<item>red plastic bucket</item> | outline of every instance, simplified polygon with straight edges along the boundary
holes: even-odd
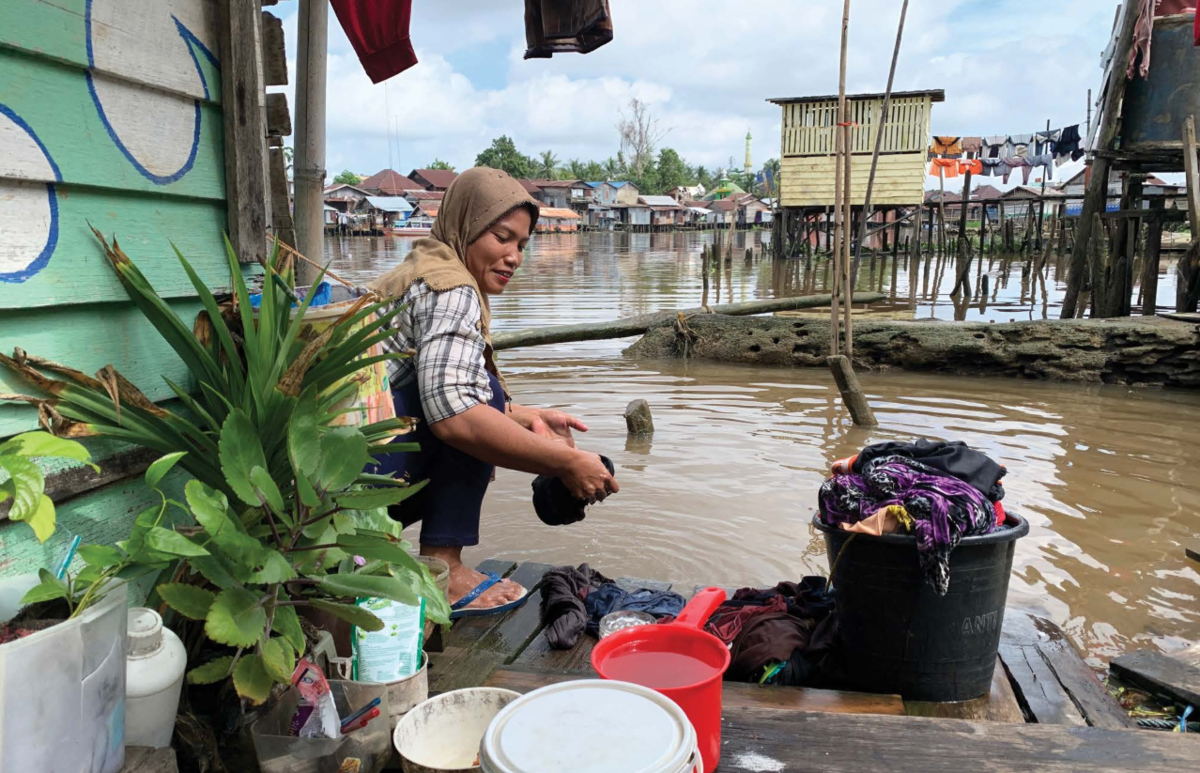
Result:
[[[705,770],[715,771],[720,759],[721,742],[722,678],[730,663],[730,652],[722,641],[701,629],[711,614],[727,597],[720,588],[708,588],[696,594],[672,624],[629,627],[602,639],[594,648],[591,657],[592,667],[602,678],[633,683],[648,687],[668,697],[681,707],[694,727]]]

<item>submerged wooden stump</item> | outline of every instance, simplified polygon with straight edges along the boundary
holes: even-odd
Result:
[[[829,356],[826,361],[833,375],[843,401],[850,413],[854,424],[860,426],[878,426],[876,420],[851,364],[849,359],[843,355]]]
[[[645,399],[635,399],[626,406],[624,414],[628,432],[634,435],[649,435],[654,433],[654,425],[650,407]]]

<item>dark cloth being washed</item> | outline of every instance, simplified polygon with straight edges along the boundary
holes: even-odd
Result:
[[[540,520],[551,526],[567,525],[583,520],[588,502],[574,498],[560,478],[539,474],[532,483],[534,508]],[[610,475],[615,475],[615,468],[609,457],[599,456]]]
[[[575,52],[584,54],[589,53],[611,41],[613,36],[612,20],[608,0],[525,0],[525,13],[527,48],[524,58],[551,58],[555,53]]]
[[[955,477],[948,476],[911,458],[893,455],[874,458],[862,464],[861,474],[834,475],[822,484],[819,494],[821,519],[830,527],[856,523],[875,514],[880,509],[895,505],[902,506],[912,520],[917,543],[918,559],[927,582],[943,597],[948,591],[950,554],[964,536],[988,534],[996,528],[996,512],[992,503],[976,488]]]
[[[974,487],[994,502],[1003,499],[1003,487],[998,485],[1008,470],[983,453],[970,448],[963,441],[931,441],[923,438],[912,442],[881,442],[864,447],[854,460],[852,467],[853,472],[862,475],[866,465],[876,459],[888,456],[902,456],[919,461],[926,467],[938,473],[956,478]]]
[[[731,663],[725,677],[727,681],[759,682],[764,680],[772,684],[815,687],[836,686],[842,672],[835,648],[837,624],[833,598],[827,591],[825,578],[807,576],[800,583],[782,582],[772,589],[741,589],[715,611],[706,624],[706,629],[731,647]]]
[[[594,636],[598,635],[599,623],[603,616],[611,612],[625,610],[645,612],[660,620],[672,619],[684,608],[685,600],[677,594],[647,589],[626,590],[585,563],[576,568],[568,566],[554,567],[545,573],[541,587],[542,596],[541,613],[548,642],[553,649],[569,649],[575,646],[585,630]]]

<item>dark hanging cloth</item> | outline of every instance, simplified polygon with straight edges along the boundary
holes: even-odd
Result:
[[[877,459],[888,456],[901,456],[916,460],[932,471],[956,478],[974,487],[993,501],[1000,501],[1004,494],[999,482],[1006,473],[1006,469],[984,454],[969,447],[961,441],[948,442],[919,439],[914,442],[899,442],[889,441],[865,446],[851,465],[853,472],[861,475],[868,464]]]
[[[366,73],[374,83],[379,83],[415,65],[417,61],[409,36],[412,0],[331,0],[332,6]]]
[[[1064,127],[1055,148],[1056,161],[1060,165],[1066,163],[1067,159],[1076,160],[1081,151],[1082,138],[1079,131],[1079,125]]]
[[[627,591],[614,583],[604,585],[588,593],[584,601],[588,617],[586,629],[590,635],[598,637],[600,622],[605,615],[618,611],[635,611],[644,612],[653,616],[660,621],[674,618],[681,612],[686,602],[681,595],[668,591],[658,591],[644,588],[631,591]]]
[[[705,629],[731,646],[731,665],[725,676],[728,681],[759,682],[772,664],[781,664],[783,668],[767,681],[773,684],[816,687],[835,686],[840,678],[841,666],[835,654],[836,620],[833,597],[827,592],[825,578],[807,576],[800,583],[782,582],[772,589],[740,589],[711,615]]]
[[[525,0],[525,13],[527,48],[524,58],[551,58],[555,53],[574,52],[585,54],[589,53],[611,41],[613,37],[613,28],[608,0]]]
[[[539,474],[532,483],[534,508],[540,520],[551,526],[567,525],[583,520],[586,514],[587,501],[574,498],[560,478]],[[615,468],[609,457],[601,456],[601,460],[611,476],[615,474]]]
[[[569,649],[575,646],[587,626],[588,614],[584,601],[590,592],[613,581],[583,563],[577,569],[569,566],[554,567],[545,573],[541,587],[542,598],[541,615],[549,645],[555,649]]]

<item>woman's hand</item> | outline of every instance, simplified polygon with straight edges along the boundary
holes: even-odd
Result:
[[[602,501],[611,494],[616,493],[621,489],[615,478],[608,471],[597,454],[580,451],[576,451],[571,454],[559,476],[562,481],[573,496],[591,503]]]
[[[537,435],[575,447],[572,431],[588,432],[588,427],[581,420],[564,412],[550,409],[539,410],[516,405],[511,405],[511,417],[521,426]]]

